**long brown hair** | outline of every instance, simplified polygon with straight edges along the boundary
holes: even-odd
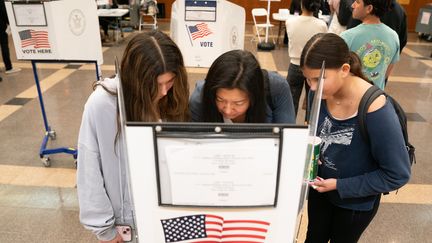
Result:
[[[154,122],[160,119],[168,121],[187,121],[189,117],[188,110],[188,105],[189,89],[182,55],[179,49],[169,36],[159,31],[151,31],[151,32],[138,34],[132,38],[125,49],[121,63],[120,74],[123,91],[126,119],[129,121],[139,121]],[[167,72],[172,72],[175,76],[173,86],[163,98],[156,105],[155,101],[158,94],[158,88],[157,77]]]
[[[362,72],[362,64],[360,59],[356,53],[350,51],[347,45],[343,39],[334,33],[319,33],[315,35],[308,41],[303,49],[300,60],[300,68],[307,67],[313,69],[320,69],[324,60],[325,60],[325,69],[337,69],[346,63],[350,64],[350,72],[355,75],[365,80],[368,80]]]

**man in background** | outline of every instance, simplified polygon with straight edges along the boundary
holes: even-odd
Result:
[[[381,22],[380,18],[388,11],[390,4],[390,0],[356,0],[352,5],[353,10],[352,15],[353,18],[362,21],[362,24],[341,33],[341,36],[345,41],[351,50],[357,53],[362,61],[363,71],[367,78],[380,88],[384,90],[385,84],[385,80],[390,74],[394,65],[399,59],[400,44],[399,43],[398,34],[388,26]]]
[[[391,4],[388,11],[384,13],[384,15],[380,18],[381,22],[385,24],[394,30],[398,34],[400,45],[400,54],[407,43],[407,18],[406,13],[403,7],[395,0],[391,0]],[[355,27],[361,23],[361,21],[356,19],[348,20],[347,27],[349,29]],[[341,0],[346,2],[346,1],[350,2],[351,0]],[[350,15],[352,16],[352,12]],[[350,10],[351,12],[351,6]]]

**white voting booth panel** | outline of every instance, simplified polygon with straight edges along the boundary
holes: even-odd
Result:
[[[96,12],[97,8],[95,1],[83,0],[60,0],[58,1],[44,1],[36,2],[22,1],[6,2],[6,6],[16,52],[17,59],[26,60],[71,60],[96,61],[101,65],[103,60],[98,17]]]
[[[245,9],[226,0],[209,0],[205,1],[201,0],[177,0],[172,4],[171,21],[171,37],[177,43],[183,54],[186,66],[195,67],[209,67],[216,58],[227,51],[244,48],[245,18]]]
[[[206,214],[206,225],[207,218],[217,225],[228,223],[240,223],[245,228],[245,224],[264,221],[269,224],[262,225],[260,233],[262,237],[257,241],[270,243],[277,242],[295,242],[300,212],[303,205],[305,184],[304,177],[306,152],[308,137],[308,131],[307,127],[284,128],[282,150],[279,171],[279,180],[277,202],[276,206],[264,207],[199,207],[163,206],[159,205],[157,174],[153,128],[149,126],[126,126],[125,131],[128,153],[131,186],[136,218],[138,238],[139,242],[147,242],[162,243],[175,241],[167,239],[162,224],[169,224],[166,219],[178,220],[174,218],[198,217]],[[247,242],[237,237],[236,242]],[[225,242],[215,238],[214,242]]]

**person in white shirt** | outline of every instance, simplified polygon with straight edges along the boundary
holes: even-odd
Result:
[[[306,96],[310,88],[305,81],[305,79],[299,66],[301,53],[306,42],[314,35],[318,33],[323,33],[327,32],[327,26],[324,21],[313,16],[313,13],[319,10],[320,6],[320,0],[301,0],[302,14],[294,18],[291,18],[286,21],[286,26],[289,42],[289,48],[290,64],[289,66],[287,80],[290,86],[291,91],[294,104],[295,113],[297,114],[301,92],[302,92],[303,84],[305,84]]]

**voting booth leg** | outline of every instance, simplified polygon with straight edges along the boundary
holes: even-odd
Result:
[[[40,105],[45,129],[45,134],[40,147],[39,154],[40,158],[42,162],[45,167],[48,167],[52,164],[48,155],[53,154],[62,153],[71,154],[74,159],[75,167],[77,164],[77,153],[78,153],[77,149],[68,147],[63,147],[48,149],[47,147],[49,139],[54,140],[56,139],[56,133],[49,125],[45,109],[42,93],[36,67],[36,60],[31,60],[32,64],[33,72],[35,80]],[[99,68],[97,62],[94,62],[96,67],[96,77],[99,81]]]

